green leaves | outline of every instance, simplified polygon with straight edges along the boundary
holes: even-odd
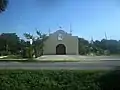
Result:
[[[86,55],[84,54],[94,53],[96,55],[106,55],[104,52],[108,51],[109,54],[107,55],[114,54],[120,54],[120,41],[114,40],[110,40],[102,39],[101,41],[97,40],[96,41],[92,41],[92,43],[90,43],[86,40],[84,38],[80,38],[78,39],[79,41],[79,54]]]
[[[84,55],[89,53],[89,42],[86,40],[82,38],[77,39],[79,40],[79,54]]]
[[[119,70],[103,71],[90,71],[72,70],[0,70],[0,90],[120,90],[120,84],[119,86],[120,78],[120,72]],[[117,68],[119,68],[118,66]]]
[[[42,39],[42,33],[41,32],[37,30],[36,32],[40,39],[41,37]]]
[[[14,70],[10,71],[0,71],[0,90],[99,90],[100,87],[97,87],[97,85],[95,81],[100,75],[99,74],[100,72],[90,72],[84,71],[86,72],[80,71],[74,71],[60,70],[56,71],[58,70],[52,71],[53,70],[37,71],[26,71],[22,70],[16,71],[18,70]]]
[[[36,57],[40,56],[44,53],[43,52],[44,43],[47,39],[48,38],[46,34],[42,34],[42,32],[37,30],[36,31],[37,36],[34,36],[29,33],[24,33],[24,35],[26,38],[27,39],[32,39],[33,40],[32,49],[34,49],[35,58]]]
[[[2,33],[0,36],[0,51],[2,52],[6,52],[4,51],[8,52],[8,51],[13,54],[17,53],[18,52],[19,44],[20,41],[18,35],[17,37],[16,33]]]
[[[24,33],[25,38],[28,39],[33,39],[33,35],[32,35],[29,33]]]

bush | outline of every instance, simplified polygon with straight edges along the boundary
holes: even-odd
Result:
[[[1,51],[0,54],[2,56],[6,56],[12,54],[8,51]]]
[[[31,47],[28,47],[24,48],[24,49],[22,53],[22,57],[25,58],[33,58],[33,49]]]
[[[110,51],[109,50],[105,50],[104,53],[104,55],[110,55]]]
[[[99,80],[102,76],[106,74],[106,72],[100,71],[69,71],[61,70],[51,71],[53,70],[47,71],[49,70],[43,71],[45,70],[37,71],[32,71],[16,70],[12,70],[10,71],[0,71],[0,90],[104,90],[106,89],[101,88],[99,81],[101,82],[103,82]],[[120,89],[114,89],[116,90],[120,90]],[[108,89],[106,90],[111,90],[112,89]]]
[[[49,70],[51,71],[45,70],[38,71],[26,70],[28,71],[22,70],[13,70],[7,71],[1,70],[0,73],[0,90],[120,90],[120,84],[119,86],[120,78],[120,73],[119,69],[118,71],[76,71],[68,70],[70,71],[60,70]]]
[[[21,54],[23,58],[28,58],[29,57],[28,52],[28,48],[24,48]]]

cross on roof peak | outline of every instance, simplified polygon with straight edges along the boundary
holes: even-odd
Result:
[[[61,25],[60,27],[59,25],[59,29],[62,29]]]

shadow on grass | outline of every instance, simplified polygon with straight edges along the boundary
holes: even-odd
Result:
[[[116,67],[115,70],[109,71],[106,73],[100,76],[98,80],[97,78],[97,82],[99,83],[99,88],[100,86],[101,90],[120,90],[120,67]]]

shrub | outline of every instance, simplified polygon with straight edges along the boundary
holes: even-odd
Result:
[[[22,57],[25,58],[33,58],[33,49],[31,47],[27,47],[23,50],[22,55]]]
[[[0,90],[120,90],[119,82],[120,80],[120,71],[109,71],[111,72],[105,71],[80,71],[74,70],[76,71],[68,70],[70,71],[64,70],[37,70],[33,71],[27,70],[28,71],[22,70],[13,70],[7,71],[1,70],[0,73]]]
[[[1,56],[6,56],[12,54],[8,51],[2,51],[0,52]]]

